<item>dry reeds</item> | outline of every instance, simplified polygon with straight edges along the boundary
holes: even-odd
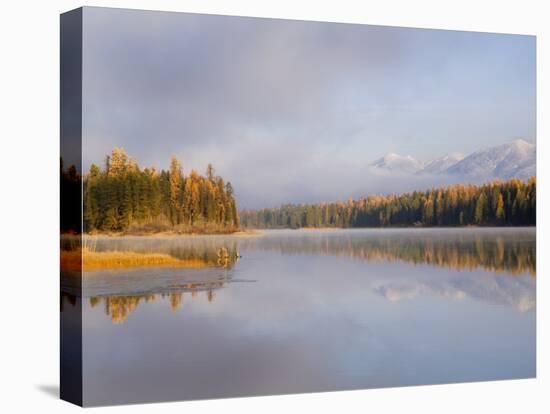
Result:
[[[199,258],[187,259],[179,259],[167,254],[155,253],[140,253],[128,251],[110,251],[100,252],[84,248],[81,253],[81,250],[65,251],[61,251],[61,268],[69,270],[81,270],[86,271],[91,270],[142,267],[170,267],[193,268],[200,268],[208,265],[205,260]]]

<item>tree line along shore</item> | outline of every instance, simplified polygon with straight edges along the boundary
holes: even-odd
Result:
[[[357,199],[350,199],[346,202],[337,202],[310,204],[287,204],[280,207],[241,211],[240,217],[243,227],[263,229],[278,228],[319,228],[404,227],[421,226],[425,227],[442,226],[530,226],[536,225],[536,178],[532,177],[525,181],[514,178],[507,181],[493,181],[480,185],[468,185],[460,184],[400,194],[382,195],[374,195]]]
[[[346,201],[299,204],[287,204],[274,208],[238,211],[233,186],[217,174],[210,163],[203,176],[193,169],[185,176],[179,159],[172,155],[169,170],[159,170],[152,167],[141,169],[135,160],[122,149],[114,148],[102,168],[93,164],[81,178],[73,165],[66,169],[61,165],[62,216],[61,221],[62,232],[79,232],[79,216],[63,202],[71,197],[83,200],[83,232],[94,234],[144,234],[163,233],[186,234],[226,234],[248,229],[305,228],[335,228],[439,226],[531,226],[536,224],[536,180],[533,176],[526,181],[514,178],[506,181],[495,180],[481,185],[459,184],[400,194],[374,195]]]

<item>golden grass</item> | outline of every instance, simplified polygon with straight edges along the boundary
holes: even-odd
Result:
[[[91,270],[142,267],[170,267],[193,268],[199,268],[206,267],[208,264],[203,259],[179,259],[167,254],[155,253],[145,253],[114,251],[110,251],[100,252],[84,249],[81,254],[80,250],[66,251],[61,251],[61,268],[68,270],[80,270],[87,271]]]

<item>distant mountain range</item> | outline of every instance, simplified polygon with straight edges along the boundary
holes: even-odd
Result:
[[[373,162],[370,166],[378,170],[388,171],[402,173],[415,173],[423,169],[422,163],[417,160],[410,155],[404,156],[394,153],[388,153],[383,157]]]
[[[493,178],[506,179],[514,177],[524,179],[536,175],[536,146],[528,141],[519,139],[509,143],[477,151],[467,156],[456,153],[446,155],[426,162],[422,162],[409,155],[404,156],[394,153],[389,153],[369,165],[374,173],[409,175],[437,175],[460,176],[467,178],[489,179]]]

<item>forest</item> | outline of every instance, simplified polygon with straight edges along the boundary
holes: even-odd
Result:
[[[345,201],[304,204],[286,204],[276,208],[238,211],[232,184],[216,174],[212,165],[208,164],[204,176],[193,170],[186,176],[179,160],[172,155],[169,169],[157,171],[154,167],[141,169],[135,160],[122,149],[116,147],[106,159],[102,169],[93,163],[81,179],[73,166],[65,169],[61,163],[62,226],[65,231],[79,232],[78,214],[74,213],[72,199],[80,200],[80,185],[82,181],[83,219],[84,233],[121,232],[133,234],[162,232],[195,233],[228,233],[237,231],[239,227],[264,229],[277,228],[312,228],[397,227],[468,226],[532,226],[536,224],[536,178],[532,177],[525,181],[514,178],[507,181],[495,180],[481,185],[459,184],[400,194],[374,195]]]
[[[172,155],[169,170],[157,171],[154,167],[141,169],[133,158],[120,148],[114,148],[110,156],[106,157],[103,169],[93,163],[83,178],[83,219],[84,231],[88,233],[101,232],[147,233],[166,231],[172,231],[184,233],[228,233],[239,229],[239,218],[232,185],[221,177],[216,175],[213,166],[209,163],[204,176],[192,169],[188,175],[184,175],[181,162]]]
[[[536,224],[536,178],[532,177],[526,181],[514,178],[507,181],[494,181],[481,185],[452,185],[428,190],[388,195],[373,195],[355,200],[350,198],[347,202],[337,202],[310,204],[287,204],[280,207],[241,211],[240,215],[242,227],[259,228],[309,228],[332,227],[336,228],[410,226],[464,226],[468,225],[489,226],[531,226]]]

